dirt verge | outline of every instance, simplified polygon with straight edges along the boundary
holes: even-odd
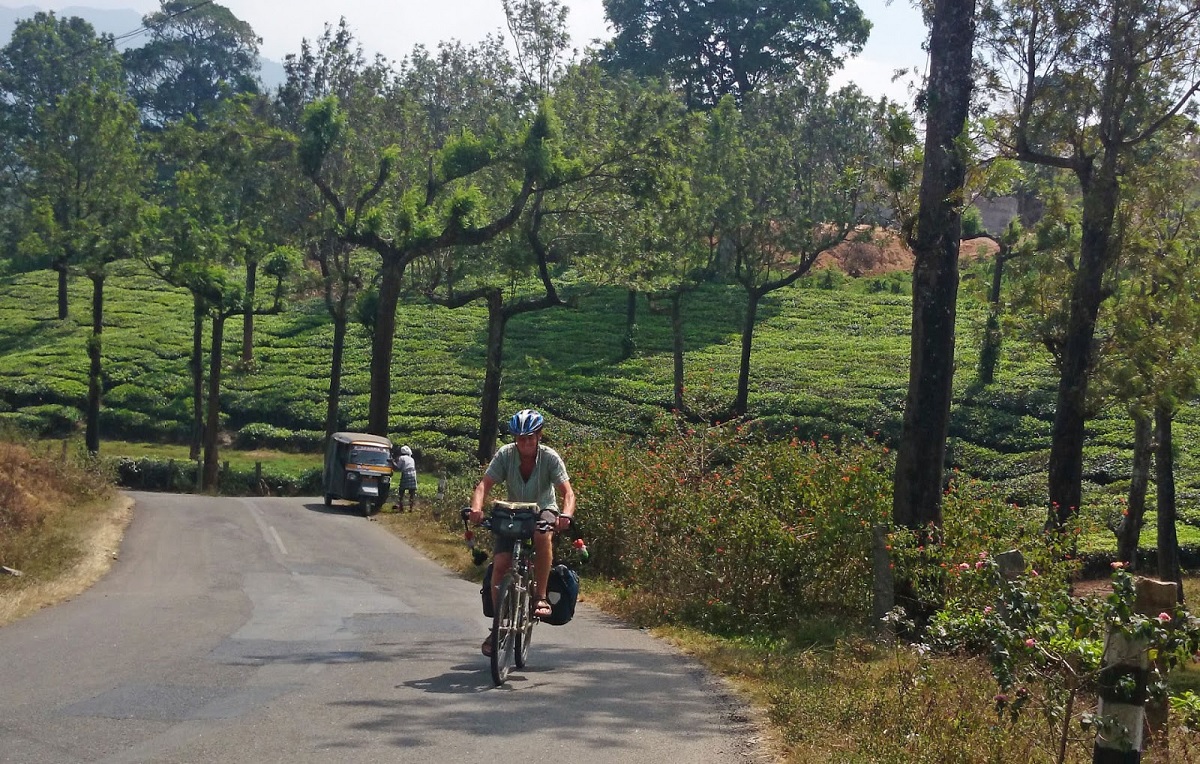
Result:
[[[63,602],[77,596],[98,581],[111,567],[118,554],[120,542],[132,516],[133,500],[127,497],[118,495],[100,511],[86,543],[86,554],[68,573],[53,580],[35,583],[5,594],[0,594],[0,626],[13,622],[39,609]]]

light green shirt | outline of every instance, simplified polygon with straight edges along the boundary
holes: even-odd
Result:
[[[523,479],[520,470],[520,455],[514,442],[501,447],[492,458],[485,474],[496,483],[506,483],[508,501],[535,502],[543,509],[558,509],[555,486],[570,480],[564,462],[556,451],[544,445],[539,444],[534,467],[528,480]]]

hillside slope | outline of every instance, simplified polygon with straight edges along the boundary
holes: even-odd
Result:
[[[750,401],[752,415],[772,431],[805,438],[867,434],[888,442],[897,436],[907,379],[911,301],[903,272],[856,280],[824,271],[765,298],[755,336]],[[506,347],[503,410],[536,405],[552,415],[555,436],[589,437],[609,433],[642,434],[664,419],[672,403],[670,337],[666,318],[639,302],[637,353],[621,359],[626,294],[615,289],[582,296],[577,311],[563,308],[520,316],[510,322]],[[169,289],[131,265],[109,281],[104,349],[106,389],[102,425],[107,437],[183,442],[188,436],[190,303],[185,293]],[[970,474],[1004,483],[1014,502],[1041,501],[1056,381],[1044,350],[1012,340],[1006,342],[998,383],[982,390],[972,381],[983,311],[965,287],[959,314],[958,368],[950,447],[952,461]],[[468,464],[474,444],[484,356],[485,313],[478,305],[454,311],[422,303],[401,304],[393,370],[392,431],[419,449],[426,469]],[[266,445],[315,452],[321,442],[332,330],[320,301],[297,302],[284,315],[261,317],[254,364],[247,369],[232,364],[239,354],[240,328],[235,319],[227,326],[225,357],[230,363],[221,394],[228,443],[248,448]],[[85,397],[88,281],[76,280],[72,287],[72,321],[54,319],[54,274],[42,272],[0,278],[0,418],[49,436],[78,429]],[[743,294],[737,287],[710,285],[688,299],[685,306],[687,398],[697,409],[717,411],[731,401],[736,382]],[[1085,468],[1088,498],[1112,510],[1128,478],[1130,428],[1118,409],[1091,422]],[[369,342],[361,327],[353,326],[347,343],[341,426],[363,427],[367,410]],[[1186,513],[1195,502],[1198,475],[1190,448],[1198,420],[1194,405],[1184,412],[1178,431],[1181,499]],[[967,270],[966,282],[982,275]]]

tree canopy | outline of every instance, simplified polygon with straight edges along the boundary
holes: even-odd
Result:
[[[214,3],[195,4],[189,0],[162,0],[160,11],[145,16],[144,24],[150,31],[150,40],[145,46],[126,52],[125,63],[132,91],[148,122],[162,125],[190,116],[199,121],[219,102],[233,95],[258,91],[258,46],[260,41],[249,24],[237,18],[227,7]]]
[[[687,102],[694,107],[713,107],[726,94],[739,99],[771,82],[784,81],[805,66],[827,73],[839,67],[843,56],[860,52],[872,27],[854,0],[773,0],[769,3],[738,0],[604,0],[605,14],[617,33],[605,54],[611,65],[651,77],[664,75],[683,88]]]

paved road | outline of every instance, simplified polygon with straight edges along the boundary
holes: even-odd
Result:
[[[700,669],[650,637],[583,606],[567,627],[538,627],[529,666],[495,689],[478,647],[488,624],[479,611],[478,586],[453,576],[347,506],[327,509],[318,500],[217,498],[136,493],[134,516],[113,571],[83,595],[0,629],[0,762],[101,762],[109,764],[144,762],[405,762],[466,764],[494,760],[716,764],[758,760],[744,709]]]

